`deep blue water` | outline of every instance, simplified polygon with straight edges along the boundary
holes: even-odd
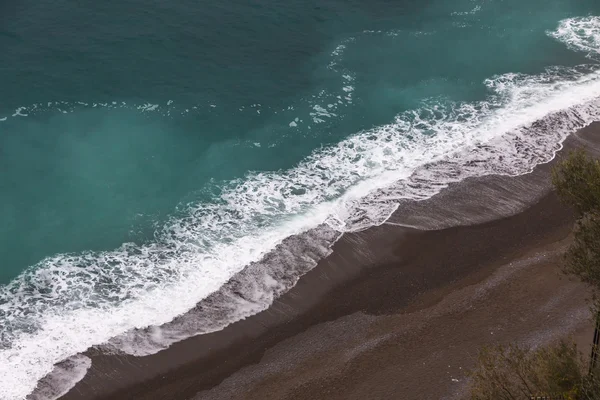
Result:
[[[548,72],[550,66],[571,67],[595,64],[594,56],[550,35],[564,19],[600,15],[600,3],[592,0],[470,0],[326,1],[280,2],[267,0],[218,2],[192,1],[25,1],[0,4],[0,283],[6,286],[0,293],[0,342],[9,352],[21,332],[34,332],[46,323],[36,318],[37,312],[68,312],[135,299],[144,292],[132,276],[156,279],[151,291],[177,284],[174,275],[188,277],[201,270],[206,277],[208,294],[242,266],[224,270],[210,264],[226,246],[281,230],[297,218],[313,218],[325,204],[337,201],[363,181],[375,182],[384,170],[414,169],[410,143],[425,143],[413,155],[434,161],[447,150],[435,146],[447,133],[458,150],[479,138],[459,141],[473,130],[466,124],[475,117],[480,125],[495,117],[491,110],[509,109],[514,93],[499,99],[485,80],[515,72],[531,78],[520,78],[510,87],[575,80],[578,75],[569,70]],[[356,144],[343,142],[371,129],[367,141],[381,140],[383,163]],[[592,19],[590,31],[572,30],[600,46],[600,25]],[[378,130],[381,126],[406,126],[413,128],[388,139]],[[278,243],[279,239],[270,237],[247,245],[247,254],[258,254],[263,243]],[[141,248],[118,259],[111,252],[130,242]],[[137,315],[121,322],[122,331],[148,323]],[[158,256],[132,265],[133,254],[143,254],[150,247]],[[83,290],[77,285],[81,276],[98,283]],[[153,268],[172,261],[165,275],[154,275]],[[189,245],[184,254],[197,253],[193,261],[176,252]],[[0,398],[11,398],[11,392],[0,385]],[[461,105],[473,105],[475,111],[455,111]],[[451,120],[443,129],[431,122]],[[11,385],[30,384],[20,376]],[[401,158],[391,153],[405,145]],[[165,323],[177,314],[163,317]]]

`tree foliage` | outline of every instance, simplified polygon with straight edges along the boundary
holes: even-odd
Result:
[[[600,400],[600,387],[596,379],[585,374],[585,363],[573,342],[562,341],[554,345],[534,350],[514,345],[490,347],[484,349],[480,352],[476,369],[471,374],[471,384],[470,391],[472,400],[505,400],[528,399],[535,396],[557,399],[582,400]]]
[[[574,231],[574,239],[565,255],[564,272],[575,275],[585,282],[593,286],[595,290],[600,290],[600,214],[589,212],[577,221]]]
[[[571,153],[552,170],[552,182],[558,195],[563,202],[568,205],[573,206],[579,215],[600,210],[600,162],[589,157],[584,150],[578,150]]]
[[[556,191],[562,202],[575,208],[579,215],[573,234],[574,239],[565,255],[564,269],[565,273],[574,275],[592,286],[596,297],[594,307],[600,319],[600,300],[597,295],[600,291],[600,161],[589,157],[584,150],[578,150],[570,153],[566,159],[557,164],[552,173],[552,181],[555,187]]]
[[[513,345],[507,347],[501,346],[483,349],[480,353],[476,369],[471,374],[471,399],[476,400],[510,400],[535,398],[581,400],[600,400],[600,368],[589,363],[594,369],[588,371],[587,363],[583,360],[574,343],[562,341],[553,345],[533,350]],[[574,208],[579,217],[574,230],[574,239],[566,253],[563,269],[565,273],[574,275],[592,286],[597,295],[600,291],[600,161],[592,159],[582,149],[571,153],[552,170],[552,181],[558,195],[562,202]],[[600,300],[596,297],[597,322],[600,322]]]

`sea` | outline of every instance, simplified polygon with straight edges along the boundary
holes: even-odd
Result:
[[[189,337],[215,331],[266,309],[329,253],[339,236],[384,223],[404,199],[426,200],[454,182],[488,174],[521,175],[550,160],[568,135],[600,118],[600,3],[596,0],[314,0],[295,1],[253,0],[208,1],[204,0],[147,1],[131,0],[21,0],[0,4],[0,400],[57,399],[85,376],[91,365],[86,349],[138,356],[153,354]]]

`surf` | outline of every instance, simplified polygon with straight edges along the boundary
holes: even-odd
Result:
[[[528,173],[538,164],[550,161],[566,136],[600,118],[600,67],[593,62],[600,49],[600,17],[566,19],[548,35],[589,56],[591,64],[574,67],[550,67],[538,75],[512,73],[491,77],[484,82],[488,94],[483,101],[457,103],[441,98],[426,99],[419,108],[400,113],[392,123],[356,133],[334,145],[318,149],[293,168],[284,171],[250,172],[245,178],[225,183],[210,202],[191,204],[157,230],[153,241],[145,244],[126,243],[112,251],[56,254],[27,269],[16,279],[0,288],[0,373],[4,378],[0,398],[15,399],[27,397],[42,378],[55,371],[55,365],[93,346],[139,356],[155,353],[186,337],[211,332],[266,309],[330,251],[332,245],[344,232],[359,231],[385,222],[403,199],[421,200],[432,197],[453,182],[487,174],[516,175]],[[80,357],[73,368],[80,379],[90,365]],[[331,114],[324,108],[313,108],[316,120]],[[19,108],[12,118],[27,118],[27,108]],[[344,48],[335,48],[339,58],[352,42],[344,42]],[[151,105],[140,108],[143,112],[161,110]],[[264,268],[264,264],[284,266],[280,269]]]

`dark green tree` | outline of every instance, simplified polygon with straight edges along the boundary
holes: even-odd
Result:
[[[574,231],[574,238],[573,242],[569,247],[565,255],[564,272],[571,274],[576,276],[584,282],[590,284],[596,291],[600,290],[600,215],[595,212],[588,212],[577,221]]]
[[[600,210],[600,162],[589,157],[583,149],[572,152],[552,169],[552,182],[557,193],[562,202],[574,208],[577,213],[581,216],[587,213]]]
[[[595,294],[594,306],[596,315],[596,326],[593,346],[587,373],[585,373],[585,364],[573,343],[562,341],[556,344],[535,350],[527,349],[516,346],[485,348],[480,352],[477,367],[471,374],[471,398],[477,400],[507,399],[505,400],[536,398],[580,400],[600,400],[600,369],[597,365],[598,349],[600,338],[600,302]],[[571,153],[552,170],[552,182],[556,192],[562,202],[574,209],[578,216],[573,235],[573,241],[566,252],[563,267],[564,272],[575,276],[591,286],[596,294],[600,293],[600,161],[592,158],[582,149]]]
[[[600,340],[600,309],[596,293],[600,292],[600,161],[593,159],[583,150],[578,150],[570,153],[566,159],[558,163],[552,172],[552,181],[558,195],[562,202],[574,208],[579,217],[574,230],[574,239],[565,255],[564,272],[576,276],[585,282],[591,285],[595,293],[594,306],[596,313],[596,324],[589,368],[590,374],[594,372],[598,355],[598,348]]]
[[[471,384],[470,391],[472,400],[512,400],[546,396],[555,399],[581,399],[590,400],[595,398],[587,395],[588,389],[591,385],[584,372],[584,362],[574,343],[562,341],[553,345],[540,348],[535,350],[514,345],[490,347],[485,348],[479,353],[478,366],[471,374]]]

